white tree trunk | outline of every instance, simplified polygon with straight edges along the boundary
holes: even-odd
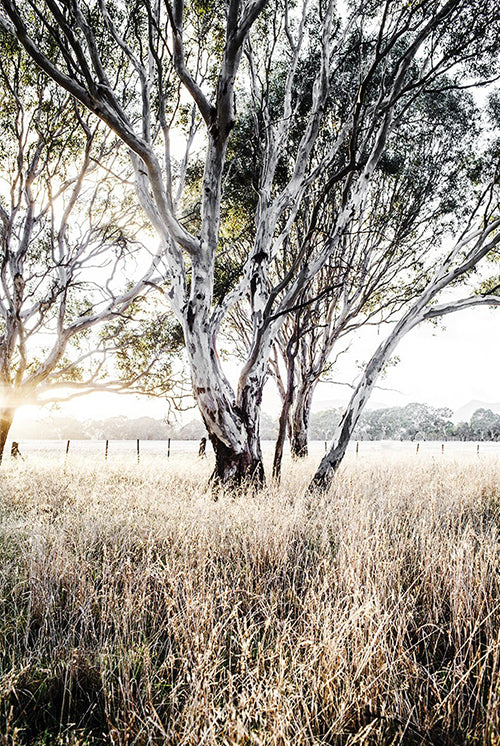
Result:
[[[259,429],[261,388],[255,386],[256,380],[250,380],[245,391],[244,401],[237,402],[233,391],[220,366],[214,340],[206,332],[206,323],[203,319],[203,314],[194,312],[196,305],[192,299],[185,326],[186,347],[191,368],[193,391],[215,453],[216,460],[213,478],[216,483],[237,485],[244,481],[253,481],[261,485],[265,479],[260,444]]]
[[[422,320],[423,314],[420,303],[408,312],[396,326],[386,340],[379,346],[367,365],[357,386],[336,428],[329,451],[323,458],[309,486],[309,493],[319,489],[323,491],[328,488],[335,473],[343,460],[350,439],[381,372],[400,341],[408,332]]]

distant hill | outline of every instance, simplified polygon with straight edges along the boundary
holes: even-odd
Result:
[[[497,414],[500,414],[500,402],[495,403],[485,402],[478,400],[472,400],[455,411],[452,418],[454,422],[468,422],[475,411],[482,409],[490,410]]]
[[[171,437],[172,428],[165,421],[149,417],[141,417],[134,419],[123,416],[118,416],[105,419],[81,421],[73,416],[47,415],[28,421],[22,421],[18,422],[14,419],[10,437],[17,440],[61,440],[69,439],[80,440],[93,439],[126,440],[139,438],[145,440],[161,440]]]

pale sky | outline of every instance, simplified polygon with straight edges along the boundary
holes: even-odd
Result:
[[[424,324],[410,332],[401,342],[394,354],[400,358],[400,362],[389,370],[372,395],[370,406],[398,406],[417,401],[437,406],[446,406],[455,410],[472,400],[494,403],[500,402],[500,309],[476,308],[452,314],[444,318],[438,327]],[[316,396],[315,409],[324,409],[323,403],[333,399],[345,400],[349,395],[349,388],[320,383]],[[371,340],[365,335],[352,350],[357,360],[363,360],[383,337],[383,329],[378,338],[375,330],[371,330]],[[352,365],[345,365],[346,379],[356,374]]]
[[[500,309],[475,308],[450,315],[437,327],[425,324],[410,332],[402,341],[395,352],[400,358],[399,364],[390,368],[387,374],[373,394],[369,406],[400,406],[417,401],[437,406],[449,406],[453,411],[473,400],[489,403],[500,403]],[[102,418],[123,414],[132,417],[147,416],[163,418],[168,411],[162,401],[123,395],[94,394],[62,405],[59,412],[83,419]],[[346,354],[335,379],[352,382],[356,374],[356,362],[366,361],[383,338],[384,330],[369,329],[362,332]],[[317,387],[313,409],[318,410],[339,406],[349,398],[350,389],[346,386],[323,383]],[[277,414],[280,406],[279,397],[273,384],[268,384],[264,396],[264,411],[273,416]],[[18,413],[19,420],[29,419],[37,414],[37,408],[26,407]],[[233,383],[237,382],[237,366],[229,366],[227,372]],[[198,416],[194,409],[183,414],[183,422]]]

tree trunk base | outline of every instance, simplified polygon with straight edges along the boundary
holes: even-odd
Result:
[[[347,442],[339,445],[327,454],[322,460],[314,476],[309,485],[307,492],[308,494],[321,493],[327,492],[344,457],[347,447]]]
[[[255,458],[248,450],[241,453],[236,452],[214,436],[210,436],[215,454],[215,467],[210,479],[210,485],[231,489],[248,486],[260,489],[265,485],[265,473],[262,458]]]
[[[293,436],[290,446],[292,459],[296,460],[303,459],[308,457],[308,448],[307,435],[303,436]]]

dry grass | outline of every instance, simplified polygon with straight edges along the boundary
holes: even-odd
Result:
[[[5,744],[51,743],[296,745],[311,744],[500,744],[500,466],[495,460],[464,464],[416,460],[347,464],[327,498],[306,504],[301,498],[308,468],[287,466],[285,483],[258,496],[247,494],[212,502],[205,489],[209,466],[185,461],[171,473],[156,461],[134,465],[73,463],[65,470],[43,462],[6,466],[0,485],[0,728]]]

